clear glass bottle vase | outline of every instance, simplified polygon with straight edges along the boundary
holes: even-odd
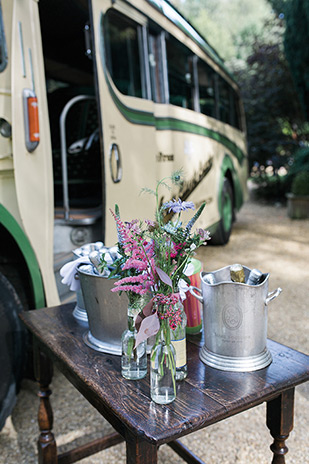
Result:
[[[176,354],[176,381],[184,380],[187,376],[187,366],[186,343],[186,332],[187,318],[182,304],[179,300],[175,305],[179,312],[180,323],[176,326],[175,330],[171,329],[171,342],[175,350]]]
[[[122,345],[121,368],[121,373],[123,377],[129,380],[138,380],[144,378],[147,373],[147,363],[146,340],[142,342],[135,348],[135,345],[137,332],[135,328],[135,320],[139,310],[128,306],[128,329],[123,332],[122,337]]]
[[[176,370],[175,351],[170,339],[170,328],[167,320],[162,320],[159,331],[156,337],[156,340],[151,352],[150,363],[150,389],[151,399],[158,404],[168,404],[175,400],[176,396]]]

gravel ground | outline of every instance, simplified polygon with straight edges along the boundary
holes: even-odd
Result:
[[[287,218],[286,208],[280,205],[270,206],[248,201],[238,215],[229,244],[224,247],[204,247],[198,254],[204,265],[204,270],[212,271],[233,263],[239,262],[251,268],[255,267],[270,273],[269,291],[273,290],[280,286],[283,290],[282,294],[269,305],[268,328],[268,337],[309,354],[308,330],[309,326],[308,308],[309,272],[309,220],[293,221]],[[208,464],[244,464],[253,463],[258,464],[271,463],[272,454],[268,447],[272,441],[265,423],[265,405],[261,405],[253,409],[183,438],[183,442]],[[51,398],[54,414],[54,431],[60,452],[98,437],[112,429],[109,425],[68,382],[60,373],[56,370],[52,386],[53,393]],[[35,382],[24,380],[17,404],[0,435],[0,464],[31,464],[37,462],[36,445],[38,430],[36,421],[38,402],[36,395],[37,388]],[[286,457],[286,464],[309,464],[308,436],[309,432],[309,382],[296,388],[294,429],[287,442],[289,452]],[[125,445],[121,444],[79,462],[83,464],[115,463],[120,464],[126,462]],[[159,464],[180,464],[185,462],[164,444],[159,450]]]

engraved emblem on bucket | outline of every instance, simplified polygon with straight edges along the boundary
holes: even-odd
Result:
[[[229,329],[235,330],[239,328],[241,326],[243,317],[242,316],[242,312],[240,308],[229,304],[224,307],[222,312],[222,316],[223,324]]]

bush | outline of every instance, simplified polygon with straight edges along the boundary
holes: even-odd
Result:
[[[258,199],[262,199],[266,201],[285,201],[285,195],[287,191],[285,181],[285,176],[274,175],[270,176],[266,175],[262,175],[259,177],[250,178],[255,185],[255,195]]]
[[[305,171],[298,173],[293,179],[291,188],[291,192],[295,195],[300,196],[309,196],[309,171]]]

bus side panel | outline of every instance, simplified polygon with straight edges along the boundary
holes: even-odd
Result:
[[[11,65],[12,69],[12,115],[13,137],[13,155],[17,198],[22,225],[34,251],[42,273],[46,295],[46,301],[48,305],[58,304],[59,300],[53,270],[53,191],[51,146],[42,51],[40,27],[37,2],[30,0],[19,1],[15,0],[13,8]],[[27,149],[25,143],[25,124],[23,110],[23,93],[25,89],[31,90],[37,97],[38,101],[39,123],[40,140],[38,146],[31,153]]]
[[[155,131],[153,113],[153,102],[149,100],[123,95],[114,85],[106,68],[104,44],[102,33],[102,18],[106,9],[112,5],[109,1],[93,0],[92,4],[98,79],[102,120],[104,145],[106,222],[105,241],[107,246],[112,246],[117,240],[115,223],[108,209],[114,210],[115,204],[119,205],[121,217],[125,220],[152,218],[155,210],[154,196],[141,194],[142,188],[146,187],[154,189],[156,185],[156,152]],[[111,170],[111,148],[114,143],[117,147],[120,155],[122,173],[118,182],[113,182]]]

